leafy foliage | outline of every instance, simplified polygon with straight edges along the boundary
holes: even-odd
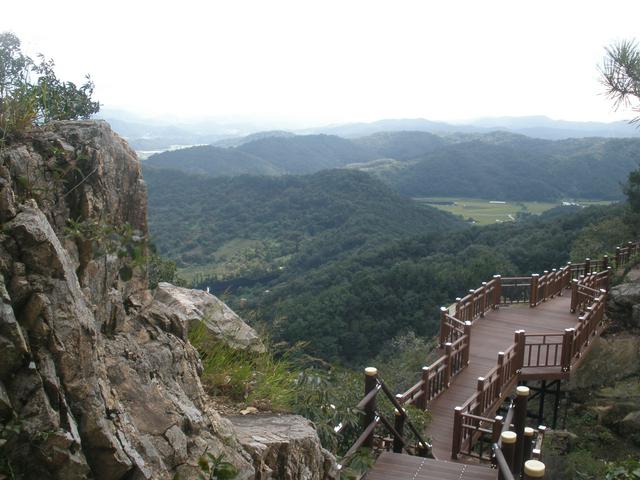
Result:
[[[84,85],[78,86],[71,82],[64,82],[55,75],[54,62],[39,54],[39,63],[22,53],[20,40],[12,33],[5,32],[0,34],[0,145],[19,135],[33,124],[40,124],[55,120],[65,120],[87,118],[99,111],[99,103],[92,100],[94,85],[87,75]]]
[[[250,273],[255,277],[278,271],[279,266],[286,266],[291,255],[296,255],[308,264],[315,264],[350,250],[362,249],[389,239],[455,227],[462,228],[464,224],[452,216],[429,207],[420,207],[392,192],[378,181],[363,173],[340,170],[325,171],[309,176],[214,178],[196,177],[166,170],[145,169],[145,179],[149,187],[149,216],[152,235],[161,253],[177,261],[180,266],[192,264],[199,265],[221,261],[216,251],[230,242],[239,239],[254,240],[264,247],[256,253],[265,258],[257,272],[242,272],[245,276]]]
[[[638,103],[640,100],[640,50],[636,42],[632,40],[623,40],[606,48],[606,55],[601,68],[602,77],[602,81],[606,88],[607,95],[613,100],[616,107],[629,107],[638,112],[640,108]],[[638,117],[633,121],[637,122],[640,118]]]
[[[198,477],[199,480],[230,480],[236,478],[239,472],[234,465],[224,460],[224,452],[217,456],[216,456],[209,452],[207,452],[199,458],[198,465],[202,473]]]
[[[606,48],[606,55],[601,68],[602,80],[609,98],[613,100],[616,107],[630,108],[637,113],[640,112],[640,48],[634,40],[623,40]],[[638,216],[640,212],[640,170],[634,170],[629,175],[623,191],[627,196],[631,210],[636,213],[635,223],[639,225]],[[640,122],[640,115],[632,120],[632,124]]]
[[[186,281],[177,274],[177,269],[176,262],[171,260],[166,259],[160,256],[154,246],[152,244],[149,249],[150,253],[148,256],[148,265],[147,265],[149,280],[149,288],[152,289],[156,287],[160,282],[167,282],[174,285],[186,287],[187,285]]]
[[[358,364],[374,357],[390,339],[413,331],[418,337],[432,336],[437,332],[439,307],[453,302],[454,298],[498,273],[504,275],[527,274],[559,266],[568,261],[572,242],[585,227],[616,213],[613,207],[593,207],[583,210],[559,209],[515,223],[468,229],[458,232],[411,237],[388,242],[369,249],[349,252],[317,263],[308,263],[305,256],[294,256],[283,271],[276,276],[253,286],[239,287],[231,292],[230,301],[234,308],[246,317],[255,312],[269,323],[274,341],[305,342],[307,353],[326,359]]]
[[[605,480],[636,480],[640,479],[640,461],[636,460],[629,460],[609,465],[605,478]]]

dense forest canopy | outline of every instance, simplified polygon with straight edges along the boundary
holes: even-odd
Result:
[[[300,341],[308,342],[308,352],[326,359],[359,362],[372,357],[394,336],[411,331],[419,335],[433,335],[437,332],[439,307],[452,303],[455,297],[491,278],[494,274],[513,275],[529,274],[560,266],[570,259],[573,241],[580,237],[580,242],[597,237],[597,231],[585,236],[583,230],[606,219],[617,218],[604,237],[589,244],[590,249],[576,250],[579,255],[595,255],[608,250],[629,236],[630,232],[621,218],[623,207],[593,207],[586,209],[557,209],[521,222],[484,227],[476,227],[454,232],[411,237],[391,242],[374,249],[357,252],[310,266],[302,259],[294,258],[280,275],[260,285],[235,291],[230,300],[240,312],[250,318],[256,312],[271,325],[272,334],[278,339],[293,343]],[[240,303],[239,298],[248,299]]]
[[[217,262],[216,251],[238,240],[251,240],[279,265],[287,265],[291,254],[310,265],[327,260],[347,251],[371,246],[407,235],[422,234],[440,230],[466,227],[463,222],[451,215],[432,208],[419,206],[395,193],[375,178],[361,172],[345,170],[329,170],[306,176],[284,176],[280,177],[240,176],[232,178],[198,177],[168,170],[145,168],[145,179],[149,186],[149,215],[151,232],[160,252],[176,260],[182,265]]]
[[[305,176],[211,178],[146,167],[145,176],[149,186],[149,214],[151,230],[160,252],[185,265],[213,265],[212,269],[192,278],[200,289],[208,287],[221,294],[246,318],[265,323],[273,339],[291,344],[304,341],[306,352],[324,359],[354,364],[375,356],[393,337],[409,332],[430,337],[437,331],[438,308],[495,274],[528,274],[563,265],[571,256],[573,241],[579,237],[582,248],[574,248],[575,256],[597,255],[632,235],[622,218],[624,207],[558,208],[537,217],[524,217],[517,222],[486,227],[472,227],[451,216],[403,198],[366,173],[348,170],[331,170]],[[237,261],[245,268],[220,270],[214,268],[242,250],[251,252],[262,261],[245,256]],[[608,220],[604,236],[597,226]]]

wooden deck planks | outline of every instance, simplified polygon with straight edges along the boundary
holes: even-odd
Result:
[[[374,467],[367,473],[365,480],[492,480],[497,480],[497,471],[484,466],[475,466],[430,459],[388,452],[383,452],[378,459]]]
[[[522,304],[502,307],[495,311],[488,312],[485,317],[474,321],[471,332],[470,359],[469,366],[453,379],[451,387],[435,400],[431,404],[429,409],[432,413],[432,420],[427,430],[427,434],[432,440],[434,457],[443,460],[450,459],[451,450],[454,408],[463,403],[475,392],[478,376],[484,376],[496,365],[498,352],[506,350],[514,342],[514,330],[523,329],[529,333],[562,333],[564,329],[574,327],[577,321],[577,316],[570,313],[570,295],[565,295],[543,303],[534,308]]]

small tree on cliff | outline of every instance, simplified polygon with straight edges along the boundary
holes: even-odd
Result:
[[[608,97],[612,99],[616,108],[622,107],[629,108],[638,114],[630,123],[640,124],[640,49],[635,41],[625,40],[606,48],[606,55],[601,68],[602,78]],[[624,192],[627,196],[631,208],[635,213],[640,213],[640,170],[635,170],[629,173],[628,180],[624,187]]]
[[[90,99],[93,93],[94,85],[87,75],[85,83],[79,87],[71,82],[64,82],[57,78],[53,70],[54,62],[39,54],[39,63],[34,62],[30,57],[22,53],[20,40],[11,32],[0,33],[0,146],[18,135],[31,125],[41,124],[54,120],[86,119],[99,111],[99,103]]]

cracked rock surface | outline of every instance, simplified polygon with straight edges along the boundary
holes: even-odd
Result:
[[[199,357],[185,337],[189,322],[172,314],[174,310],[148,292],[145,267],[137,266],[127,282],[118,273],[131,260],[99,248],[98,240],[68,235],[68,218],[87,225],[129,228],[138,235],[146,236],[146,190],[135,153],[103,121],[56,122],[27,134],[25,140],[0,151],[0,424],[7,441],[0,448],[18,479],[172,479],[177,472],[183,480],[198,477],[197,459],[206,451],[216,455],[222,454],[240,470],[239,479],[255,478],[252,460],[236,439],[231,424],[210,408],[198,375]],[[210,301],[202,291],[191,303]],[[251,344],[249,327],[243,324],[244,339]],[[182,293],[184,302],[189,303],[189,291]]]

